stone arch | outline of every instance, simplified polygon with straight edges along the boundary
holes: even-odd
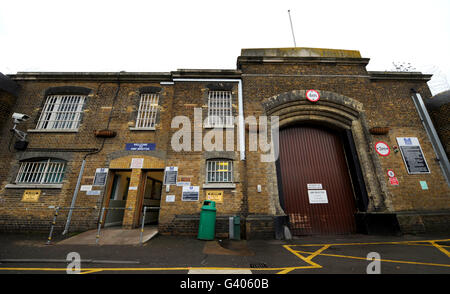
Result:
[[[371,136],[369,132],[362,103],[352,98],[333,92],[317,90],[320,95],[320,100],[316,102],[311,102],[305,98],[307,90],[294,90],[292,91],[283,93],[267,98],[262,101],[262,105],[267,116],[279,116],[279,127],[282,128],[295,124],[309,122],[315,124],[321,124],[333,129],[347,130],[351,131],[365,184],[369,202],[367,209],[368,212],[377,211],[392,211],[391,202],[386,184],[384,183],[382,170],[379,160],[371,147],[373,144]]]

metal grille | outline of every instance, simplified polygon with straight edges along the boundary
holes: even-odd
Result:
[[[214,183],[233,182],[233,174],[232,170],[233,166],[233,162],[232,161],[224,160],[209,160],[211,161],[207,161],[207,171],[206,169],[207,177],[207,182],[210,183]]]
[[[208,98],[208,126],[219,127],[224,126],[228,127],[233,126],[232,107],[232,96],[231,91],[210,91]]]
[[[158,108],[159,94],[142,94],[141,97],[139,107],[136,124],[136,128],[153,128],[155,127]]]
[[[22,162],[16,179],[16,183],[50,184],[61,183],[64,176],[65,168],[65,162],[52,159],[46,159],[48,160],[32,161]]]
[[[85,98],[85,96],[77,95],[52,95],[47,97],[45,104],[38,122],[36,129],[69,130],[73,130],[78,128],[81,117],[82,110]]]

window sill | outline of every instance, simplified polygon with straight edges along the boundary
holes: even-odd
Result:
[[[77,133],[78,131],[78,129],[28,129],[27,132],[32,133]]]
[[[61,189],[63,185],[64,184],[8,184],[4,187],[6,188],[11,189]]]
[[[204,128],[207,129],[212,129],[216,128],[225,129],[234,129],[234,125],[204,125]]]
[[[210,189],[228,189],[232,189],[236,188],[236,184],[234,183],[205,183],[204,185],[203,183],[203,188]]]
[[[129,127],[129,130],[132,131],[156,131],[156,128],[154,127],[143,128]]]

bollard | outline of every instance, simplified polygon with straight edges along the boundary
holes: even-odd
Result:
[[[96,237],[96,244],[97,246],[99,242],[100,232],[101,226],[103,222],[104,215],[105,209],[105,207],[103,207],[101,213],[101,217],[99,221],[98,230]]]
[[[146,212],[147,208],[145,205],[144,208],[142,222],[141,230],[140,235],[140,245],[142,246],[143,237],[144,227]]]
[[[58,215],[59,207],[56,207],[55,210],[55,212],[53,220],[50,231],[48,239],[46,243],[46,245],[50,245],[51,243],[52,236],[55,224],[56,224],[56,219]]]

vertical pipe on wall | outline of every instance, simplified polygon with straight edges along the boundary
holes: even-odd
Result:
[[[86,161],[85,157],[82,162],[82,163],[78,177],[77,182],[72,199],[72,202],[69,211],[66,223],[65,228],[62,234],[65,235],[68,231],[69,226],[70,224],[73,211],[77,197],[81,181],[82,176],[83,174]]]
[[[444,177],[448,185],[450,186],[450,166],[449,161],[435,129],[421,96],[415,89],[411,89],[413,95],[411,96],[420,118],[423,124],[427,134],[430,140],[440,166],[443,172]]]

